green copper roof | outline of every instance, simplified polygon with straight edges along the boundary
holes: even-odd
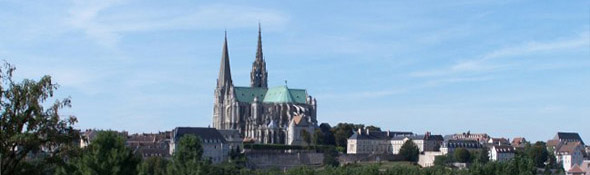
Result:
[[[236,96],[236,99],[240,102],[247,102],[249,103],[253,102],[254,98],[254,97],[258,97],[259,101],[263,101],[261,100],[264,99],[267,89],[265,88],[261,88],[243,87],[234,87],[234,91]]]
[[[243,102],[252,103],[254,99],[254,97],[258,97],[259,101],[266,103],[306,103],[306,99],[307,95],[306,90],[302,89],[290,89],[286,86],[278,86],[280,87],[275,87],[267,89],[263,88],[241,87],[234,87],[236,97],[239,102]]]

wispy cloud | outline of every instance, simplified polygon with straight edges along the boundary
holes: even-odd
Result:
[[[216,29],[231,28],[254,27],[258,21],[263,21],[265,26],[278,27],[285,25],[288,20],[286,15],[277,11],[247,6],[240,6],[228,4],[221,4],[205,5],[199,6],[196,10],[182,11],[179,13],[149,13],[141,11],[126,11],[120,12],[111,10],[120,6],[124,6],[132,2],[114,1],[76,1],[70,11],[70,15],[66,23],[77,29],[83,30],[87,36],[95,40],[101,45],[114,48],[124,33],[129,32],[133,32],[182,29],[180,30],[201,29]],[[172,16],[169,14],[177,14]]]
[[[543,42],[533,41],[518,45],[503,48],[489,52],[478,58],[461,61],[445,68],[432,70],[414,72],[410,73],[410,76],[415,77],[431,77],[446,76],[463,73],[480,72],[488,72],[498,70],[498,69],[513,65],[510,60],[498,61],[504,58],[519,56],[524,56],[539,53],[546,53],[586,47],[589,45],[589,33],[587,32],[581,34],[574,38],[559,40],[548,42]]]

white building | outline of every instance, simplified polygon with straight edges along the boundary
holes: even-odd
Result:
[[[394,150],[392,146],[392,138],[402,136],[411,136],[414,134],[410,132],[402,132],[380,131],[369,131],[367,128],[364,132],[360,129],[356,130],[351,137],[347,141],[347,154],[392,154]]]
[[[436,156],[442,156],[443,154],[442,152],[438,151],[424,151],[423,153],[419,155],[419,159],[418,164],[423,167],[427,167],[434,166],[434,163]]]
[[[420,152],[429,151],[439,151],[440,147],[444,140],[442,136],[440,135],[433,135],[432,136],[430,132],[428,132],[424,135],[398,136],[391,138],[392,152],[394,154],[398,154],[402,146],[406,141],[410,140],[419,148]]]
[[[203,159],[209,159],[214,164],[223,162],[223,161],[227,160],[229,152],[229,145],[226,141],[224,137],[214,128],[188,127],[176,127],[172,132],[172,140],[170,143],[170,155],[173,155],[175,151],[177,145],[182,136],[189,134],[195,135],[200,138],[203,149]]]
[[[506,145],[501,145],[503,146],[492,146],[489,151],[489,156],[490,160],[494,161],[498,161],[502,162],[503,161],[507,161],[513,159],[515,155],[515,151],[514,147]]]

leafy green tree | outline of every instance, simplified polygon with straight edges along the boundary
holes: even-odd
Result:
[[[543,167],[545,166],[545,162],[548,160],[549,154],[549,153],[546,148],[547,148],[545,143],[540,141],[539,141],[535,143],[535,144],[525,148],[525,150],[526,156],[532,159],[536,167]]]
[[[134,152],[125,145],[125,139],[118,133],[114,131],[99,131],[95,139],[83,150],[83,152],[80,157],[76,157],[72,159],[68,168],[63,168],[58,170],[57,174],[93,175],[122,175],[137,174],[137,166],[142,159],[132,153]]]
[[[342,150],[346,150],[347,144],[347,139],[351,137],[353,134],[353,130],[355,130],[355,131],[360,128],[364,128],[364,125],[357,125],[350,123],[340,123],[333,127],[331,129],[332,134],[333,132],[335,145],[338,147],[343,147],[344,149]]]
[[[483,148],[485,149],[481,149],[479,150],[471,152],[473,159],[472,163],[473,162],[481,164],[485,164],[485,163],[489,162],[489,153],[488,149],[487,149]]]
[[[400,149],[399,154],[400,155],[404,158],[405,161],[417,162],[419,157],[419,151],[420,153],[418,146],[411,140],[413,139],[408,139],[402,146]]]
[[[330,149],[325,150],[324,154],[324,158],[323,162],[325,166],[335,167],[339,165],[340,164],[337,158],[339,155],[338,151],[335,149],[336,148],[332,146],[328,148]]]
[[[175,151],[173,155],[172,160],[167,169],[169,175],[193,175],[206,174],[208,171],[208,163],[202,160],[203,150],[200,139],[194,135],[188,134],[181,137],[176,146]]]
[[[141,162],[141,163],[138,167],[138,175],[165,175],[167,174],[167,170],[168,161],[165,159],[161,157],[151,157],[147,159]]]
[[[325,144],[324,139],[325,139],[324,134],[320,129],[316,129],[313,134],[312,139],[312,143],[315,145],[323,145]]]
[[[73,126],[78,120],[73,116],[64,117],[60,115],[60,110],[71,106],[71,101],[69,98],[57,100],[53,103],[48,102],[53,96],[58,87],[52,80],[50,76],[43,76],[39,81],[25,79],[20,82],[13,80],[13,74],[16,68],[5,62],[3,66],[0,66],[0,109],[1,113],[0,120],[0,174],[37,174],[51,172],[55,166],[64,164],[66,158],[79,149],[74,144],[80,137],[79,131],[73,129]]]
[[[366,125],[365,129],[369,129],[371,131],[381,131],[380,127],[375,126],[371,125],[367,126]]]
[[[323,144],[328,145],[332,145],[336,146],[334,135],[331,130],[331,126],[327,123],[323,123],[319,126],[324,136]]]
[[[471,153],[467,150],[463,148],[456,148],[454,152],[454,157],[456,161],[463,163],[468,163],[471,159]]]
[[[441,156],[436,156],[434,162],[433,162],[435,166],[446,166],[452,162],[453,161],[451,156],[447,155],[439,155]]]
[[[301,133],[300,133],[303,140],[306,144],[306,145],[310,145],[310,144],[312,141],[311,135],[308,131],[307,133],[307,130],[301,130]]]

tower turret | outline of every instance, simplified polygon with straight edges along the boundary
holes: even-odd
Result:
[[[258,41],[256,56],[255,61],[253,62],[251,74],[251,87],[255,87],[268,88],[267,83],[267,73],[265,60],[263,54],[262,48],[261,33],[261,29],[260,24],[259,22]]]

